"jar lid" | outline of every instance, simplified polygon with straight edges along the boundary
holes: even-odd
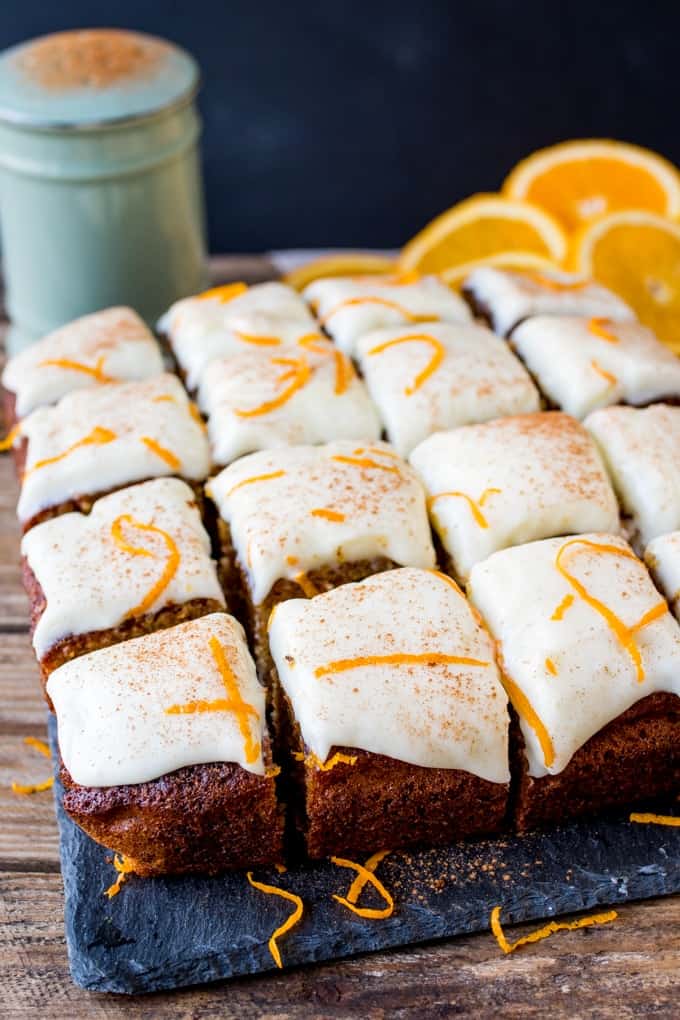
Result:
[[[199,71],[196,62],[187,52],[166,41],[146,34],[114,29],[89,29],[61,32],[39,38],[6,50],[0,57],[0,121],[47,130],[86,129],[147,117],[190,99],[198,89]]]

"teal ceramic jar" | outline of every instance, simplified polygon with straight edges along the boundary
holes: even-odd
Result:
[[[48,36],[8,50],[0,56],[0,221],[7,307],[13,323],[22,334],[38,336],[78,316],[114,304],[131,305],[151,324],[174,300],[202,289],[205,283],[205,238],[202,187],[198,154],[200,123],[194,104],[199,78],[197,64],[187,53],[162,40],[140,34],[111,30],[86,30]]]

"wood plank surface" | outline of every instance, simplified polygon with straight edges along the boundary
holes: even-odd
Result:
[[[28,634],[26,601],[19,582],[18,559],[19,532],[13,515],[17,489],[10,458],[0,459],[0,904],[0,1016],[16,1020],[136,1017],[146,1020],[261,1017],[270,1020],[359,1017],[371,1020],[411,1017],[573,1017],[615,1018],[642,1017],[677,1017],[680,1013],[680,896],[621,906],[618,920],[610,926],[564,933],[505,958],[489,934],[379,954],[167,994],[128,998],[86,993],[74,986],[69,977],[63,926],[63,894],[59,871],[57,835],[51,792],[23,798],[10,792],[11,781],[34,782],[46,778],[48,761],[23,743],[24,736],[45,737],[45,712]],[[214,282],[242,278],[251,282],[271,276],[271,266],[261,258],[217,260]]]

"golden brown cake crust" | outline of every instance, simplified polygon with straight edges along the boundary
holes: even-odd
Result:
[[[596,814],[679,793],[680,789],[680,697],[670,693],[657,692],[642,699],[600,731],[578,750],[564,770],[555,776],[532,778],[529,774],[520,727],[515,715],[511,727],[511,764],[513,775],[513,821],[517,832],[558,824],[568,818]]]

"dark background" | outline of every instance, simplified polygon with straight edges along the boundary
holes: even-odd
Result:
[[[401,2],[242,0],[234,3],[72,0],[4,0],[0,9],[0,45],[4,47],[37,35],[70,27],[117,26],[157,33],[183,45],[197,57],[205,73],[201,104],[205,130],[203,145],[212,250],[247,251],[299,246],[398,246],[440,210],[475,191],[496,189],[514,162],[535,148],[569,137],[611,136],[650,146],[679,163],[680,3],[582,0],[542,2]]]

